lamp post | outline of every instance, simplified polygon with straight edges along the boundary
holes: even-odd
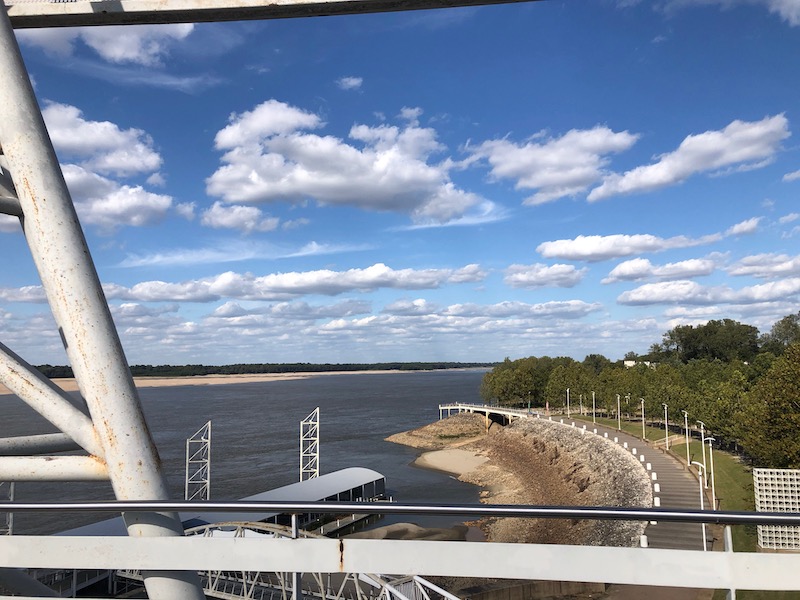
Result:
[[[664,410],[664,415],[665,438],[665,449],[667,450],[669,449],[668,424],[668,407],[666,403],[662,403]]]
[[[716,510],[717,505],[717,501],[715,491],[715,475],[714,471],[713,450],[712,442],[716,440],[712,437],[706,437],[709,447],[709,451],[710,473],[712,489],[712,509]]]
[[[696,466],[698,469],[700,476],[698,480],[700,489],[700,507],[701,511],[704,510],[704,497],[702,479],[704,475],[705,468],[704,465],[696,461],[692,461],[692,464]],[[702,524],[702,529],[703,551],[707,551],[706,528],[705,521]]]
[[[701,444],[702,448],[703,460],[704,473],[706,473],[706,464],[705,441],[705,426],[703,422],[698,420],[697,422],[700,426],[701,430]],[[708,485],[707,478],[704,474],[704,485],[707,490]]]
[[[580,415],[583,416],[583,405],[582,401],[583,395],[581,394],[580,393],[579,397]]]
[[[592,391],[592,404],[593,410],[592,408],[593,420],[593,424],[596,424],[596,404],[595,393],[596,392]]]
[[[687,465],[691,464],[690,463],[689,444],[688,416],[688,412],[684,410],[682,411],[684,418],[685,439],[686,445],[686,449]]]
[[[621,430],[621,426],[620,405],[620,394],[616,394],[617,402],[617,410],[618,426],[618,430]]]
[[[566,400],[567,412],[567,416],[570,417],[570,388],[566,388]]]
[[[646,441],[645,422],[645,411],[644,398],[640,398],[641,404],[641,411],[642,433],[642,439]]]

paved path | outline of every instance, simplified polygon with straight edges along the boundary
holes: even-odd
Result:
[[[656,448],[639,438],[615,429],[589,422],[585,424],[589,431],[597,429],[598,435],[608,434],[609,439],[617,438],[621,447],[627,442],[629,452],[636,448],[637,456],[645,455],[644,464],[650,463],[652,471],[656,476],[656,480],[651,480],[654,488],[654,498],[659,498],[662,508],[700,509],[700,493],[698,481],[691,473],[687,471],[684,464],[660,449]],[[649,547],[656,548],[702,550],[702,525],[687,523],[659,522],[649,524],[646,529]],[[603,598],[618,600],[634,600],[644,598],[651,600],[690,600],[711,598],[714,591],[682,588],[662,588],[610,585]],[[584,423],[575,420],[576,427],[582,427]],[[711,540],[709,536],[708,549],[711,550]],[[564,424],[572,421],[564,418]]]
[[[637,456],[645,455],[644,465],[650,464],[656,479],[652,481],[654,492],[654,499],[659,498],[661,508],[700,509],[700,496],[698,481],[685,467],[682,463],[662,450],[656,448],[639,438],[612,428],[589,423],[585,425],[590,432],[596,427],[599,435],[608,434],[609,439],[617,438],[621,446],[627,443],[629,452],[636,448]],[[645,531],[649,547],[679,549],[702,550],[702,528],[700,524],[666,522],[650,523]],[[582,426],[581,421],[575,421],[576,426]],[[564,418],[565,423],[571,422]],[[712,548],[709,541],[708,549]]]

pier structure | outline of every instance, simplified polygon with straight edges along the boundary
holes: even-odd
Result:
[[[485,423],[487,431],[493,421],[502,425],[506,425],[519,418],[538,417],[538,412],[522,409],[467,403],[459,403],[439,404],[439,417],[440,419],[450,416],[454,413],[466,413],[483,414],[485,417]]]

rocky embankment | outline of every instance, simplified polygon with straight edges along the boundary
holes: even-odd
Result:
[[[438,450],[455,447],[486,457],[487,461],[459,475],[459,479],[482,487],[481,500],[486,503],[503,504],[630,506],[648,507],[652,505],[652,491],[647,473],[635,457],[607,439],[587,433],[582,435],[579,429],[542,419],[521,419],[504,428],[493,424],[487,435],[483,416],[463,413],[413,431],[392,436],[387,440],[427,450]],[[621,546],[636,545],[645,526],[639,522],[512,519],[483,519],[479,524],[490,541],[503,542],[560,543]]]

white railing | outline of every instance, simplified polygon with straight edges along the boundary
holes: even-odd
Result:
[[[304,502],[108,502],[104,503],[28,503],[0,504],[0,510],[19,512],[42,511],[94,511],[117,512],[123,510],[170,512],[202,507],[203,512],[273,512],[296,513],[350,512],[415,515],[444,514],[461,516],[676,521],[725,525],[725,547],[723,552],[559,545],[396,540],[183,537],[165,538],[42,536],[1,536],[0,541],[0,568],[117,569],[334,573],[400,573],[427,576],[484,577],[718,589],[800,590],[800,558],[796,555],[733,552],[729,525],[743,524],[800,525],[800,514],[594,507],[565,507],[486,505],[446,505]]]

